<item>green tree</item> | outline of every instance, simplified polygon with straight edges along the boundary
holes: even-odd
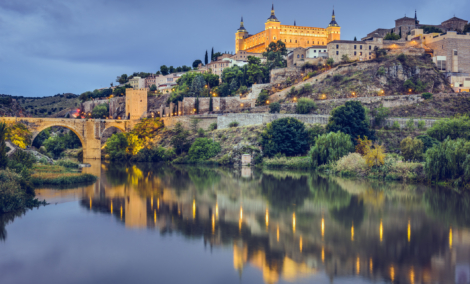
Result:
[[[332,66],[334,63],[334,59],[332,58],[328,58],[326,63],[328,64],[326,65]]]
[[[315,144],[310,151],[310,155],[312,159],[312,164],[314,168],[315,168],[321,165],[336,161],[353,151],[354,151],[354,146],[351,140],[351,136],[342,132],[338,131],[339,132],[331,132],[317,137]]]
[[[464,35],[465,34],[470,32],[470,24],[466,24],[463,30]]]
[[[105,149],[107,154],[108,153],[109,154],[109,158],[112,160],[125,160],[127,157],[126,150],[129,145],[126,136],[122,133],[116,133],[118,134],[113,134],[106,142]]]
[[[456,180],[458,184],[463,185],[470,180],[470,141],[460,139],[452,140],[448,138],[443,142],[432,147],[426,152],[425,171],[428,178],[435,181]]]
[[[266,103],[269,99],[269,95],[267,91],[268,90],[262,90],[258,96],[257,100],[256,101],[256,106],[261,106],[266,104]]]
[[[95,106],[92,111],[92,118],[98,119],[102,119],[107,117],[109,114],[109,105],[107,104],[100,104],[96,106]]]
[[[357,41],[356,35],[354,38],[354,41]]]
[[[150,88],[150,92],[151,91],[153,92],[157,90],[157,88],[155,84],[152,84]]]
[[[344,105],[337,107],[331,112],[331,116],[327,126],[327,130],[331,132],[336,132],[340,131],[343,133],[347,134],[351,137],[359,137],[363,138],[366,136],[373,140],[375,139],[375,132],[369,129],[369,122],[367,118],[365,109],[359,101],[348,101]]]
[[[350,61],[348,55],[347,54],[343,54],[341,59],[343,63],[348,63]]]
[[[160,65],[160,71],[163,76],[168,75],[169,73],[168,67],[166,65],[162,65],[161,67]]]
[[[172,66],[171,66],[168,68],[169,74],[175,73],[176,71],[176,69]]]
[[[399,40],[401,37],[400,36],[396,34],[392,31],[391,33],[387,33],[384,38],[384,40]]]
[[[280,103],[279,102],[275,102],[269,105],[269,111],[271,113],[278,113],[280,111],[281,107]]]
[[[261,83],[262,83],[264,76],[263,71],[261,65],[261,59],[253,56],[249,56],[248,59],[248,68],[247,73],[248,77],[248,81],[250,84]]]
[[[211,55],[211,61],[213,61],[214,57],[214,49],[212,46]],[[206,62],[205,64],[207,64]],[[207,51],[206,52],[207,54]]]
[[[267,124],[267,125],[261,134],[261,143],[263,150],[265,156],[271,157],[279,153],[289,156],[301,155],[307,152],[309,147],[309,142],[308,135],[304,123],[294,118],[282,118]]]
[[[233,79],[232,80],[230,84],[230,89],[231,93],[235,93],[233,92],[237,91],[238,87],[238,84],[235,78]]]
[[[427,130],[427,134],[431,137],[436,139],[440,141],[444,141],[448,136],[451,139],[463,138],[469,140],[470,140],[470,118],[466,114],[461,116],[457,116],[453,118],[447,118],[441,119],[435,123],[432,127]]]
[[[117,78],[116,82],[121,83],[119,84],[124,84],[128,82],[128,78],[127,74],[122,74],[121,76]]]
[[[0,123],[0,169],[5,169],[8,163],[8,159],[6,155],[6,145],[5,140],[6,136],[7,126],[5,123]]]
[[[267,59],[267,63],[269,70],[270,70],[277,67],[285,67],[286,65],[286,61],[284,58],[287,54],[287,50],[285,44],[285,43],[280,40],[276,41],[278,42],[271,42],[263,53],[263,56]]]
[[[44,129],[46,130],[41,131],[35,138],[32,144],[32,146],[36,147],[38,149],[43,145],[44,141],[48,139],[50,136],[50,130],[48,129]]]
[[[442,34],[443,32],[442,30],[433,26],[424,26],[420,28],[424,29],[423,30],[424,35],[425,34],[434,33],[438,33]]]
[[[216,156],[221,150],[221,147],[219,143],[215,142],[211,139],[207,138],[197,138],[191,146],[188,153],[189,163],[195,163],[204,161]]]
[[[378,128],[379,127],[384,123],[386,118],[388,117],[390,113],[390,109],[388,108],[383,107],[383,105],[379,105],[381,106],[373,110],[373,113],[375,124]]]
[[[177,122],[174,129],[173,130],[174,135],[171,139],[171,143],[177,154],[181,154],[183,152],[187,152],[191,144],[188,140],[189,134],[190,136],[189,131],[184,129],[182,124],[179,122]]]
[[[438,140],[427,135],[422,135],[415,137],[419,139],[423,142],[423,152],[425,153],[428,149],[433,147],[434,146],[439,144],[440,143]]]
[[[203,75],[198,74],[200,75],[196,75],[194,79],[192,81],[190,91],[193,96],[199,96],[200,93],[204,88],[206,84]]]
[[[405,160],[415,161],[420,160],[421,160],[423,154],[424,144],[420,139],[416,138],[412,138],[408,136],[400,142],[400,149]]]
[[[198,64],[202,64],[202,61],[198,59],[196,60],[192,63],[192,67],[195,68],[196,68],[200,65]],[[205,58],[207,61],[207,50],[206,52]]]
[[[300,98],[297,103],[296,108],[296,113],[301,114],[307,114],[316,109],[316,107],[317,107],[315,103],[312,99],[304,98]]]

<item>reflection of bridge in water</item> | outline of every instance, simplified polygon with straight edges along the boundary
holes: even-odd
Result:
[[[234,268],[242,274],[246,265],[256,266],[262,271],[265,283],[274,283],[281,279],[291,281],[304,277],[327,277],[332,280],[355,276],[360,276],[371,281],[386,279],[403,283],[456,283],[458,273],[465,276],[470,263],[470,230],[443,225],[427,214],[420,196],[412,194],[404,197],[385,196],[383,192],[373,190],[365,184],[341,180],[333,181],[306,175],[275,177],[269,174],[244,174],[247,178],[243,178],[237,173],[225,172],[219,169],[136,167],[118,168],[96,161],[88,171],[101,177],[98,183],[78,190],[60,193],[63,199],[77,198],[83,207],[93,211],[112,215],[129,228],[158,229],[161,233],[176,232],[192,238],[203,238],[205,243],[212,247],[233,246]],[[294,206],[283,196],[277,196],[275,184],[299,194],[306,183],[311,183],[306,196],[299,196]],[[40,197],[47,200],[52,191],[39,190]],[[329,202],[325,192],[336,195]],[[51,201],[60,199],[51,195]]]

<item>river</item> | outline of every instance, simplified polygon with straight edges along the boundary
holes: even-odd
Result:
[[[312,172],[235,169],[151,164],[125,165],[95,162],[87,170],[101,177],[95,184],[66,189],[37,189],[37,197],[51,204],[13,216],[1,216],[0,221],[0,283],[274,283],[470,283],[470,197],[423,185],[406,185],[322,176]]]

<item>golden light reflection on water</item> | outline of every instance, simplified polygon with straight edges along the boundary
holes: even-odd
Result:
[[[325,257],[324,246],[322,246],[321,257],[322,262],[326,261],[325,260]]]
[[[155,225],[157,221],[157,216],[155,208],[154,210],[154,221]]]
[[[215,217],[213,213],[212,215],[212,234],[216,233],[215,232]]]
[[[379,233],[380,237],[380,242],[384,241],[383,240],[383,226],[382,219],[380,219]]]
[[[371,257],[369,260],[369,269],[370,273],[373,273],[373,261]]]
[[[111,200],[110,209],[110,213],[113,214],[113,203]]]
[[[160,208],[160,199],[157,199],[157,210],[161,209]]]
[[[279,225],[277,225],[277,242],[279,242]]]
[[[293,222],[292,220],[293,231],[295,234],[296,224],[296,220],[295,213],[293,213]]]
[[[416,283],[414,281],[415,277],[414,268],[413,265],[410,270],[410,276],[409,274],[410,278],[410,283],[412,284]]]
[[[453,236],[452,233],[452,227],[450,227],[449,232],[449,249],[452,249]]]
[[[89,201],[90,205],[89,204],[91,210],[92,206],[92,201],[91,196]]]
[[[395,280],[395,270],[393,266],[393,264],[390,268],[390,278],[392,282]]]
[[[352,225],[351,228],[351,241],[354,241],[354,225]]]
[[[193,212],[193,219],[195,219],[196,215],[196,205],[195,200],[193,200],[193,204],[192,208]]]
[[[358,274],[359,276],[360,272],[360,257],[357,257],[356,262],[356,274]]]
[[[300,236],[299,245],[299,249],[301,253],[302,251],[302,236]]]
[[[267,208],[266,210],[266,217],[265,215],[266,226],[268,229],[269,223],[269,213]]]
[[[410,220],[408,220],[407,233],[408,242],[410,242],[411,236],[411,229]]]
[[[122,221],[123,213],[123,209],[121,204],[120,209],[120,218]]]
[[[218,204],[217,202],[215,208],[216,217],[217,221],[219,218],[219,211]]]
[[[324,218],[322,218],[321,221],[321,236],[324,237],[324,231],[325,227],[324,222]]]

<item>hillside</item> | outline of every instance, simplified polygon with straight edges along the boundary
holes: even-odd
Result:
[[[79,106],[78,96],[69,92],[64,94],[58,94],[54,96],[44,97],[39,98],[17,97],[11,97],[16,99],[25,110],[29,112],[31,116],[38,117],[45,117],[54,116],[58,113],[67,109],[74,107]]]
[[[17,100],[10,97],[11,96],[1,95],[0,93],[0,116],[17,117],[21,117],[30,116],[26,110],[19,104]]]
[[[372,96],[413,94],[425,92],[440,93],[453,93],[452,89],[446,81],[444,75],[437,70],[430,57],[426,55],[419,56],[387,55],[386,56],[370,61],[341,64],[328,72],[308,79],[293,86],[276,93],[270,94],[270,101],[291,102],[294,98],[305,97],[310,97],[317,100],[357,97],[368,97]],[[311,91],[304,87],[307,83],[311,85]],[[291,87],[293,87],[297,90],[292,93]]]

